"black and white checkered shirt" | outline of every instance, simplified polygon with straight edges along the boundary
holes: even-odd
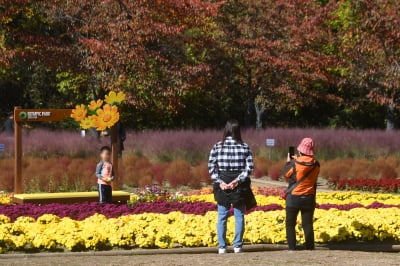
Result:
[[[222,142],[218,142],[211,150],[208,164],[209,171],[211,178],[214,182],[222,182],[219,177],[219,172],[232,171],[242,171],[238,178],[240,179],[239,181],[243,182],[246,178],[250,177],[254,167],[252,153],[249,147],[246,143],[240,143],[236,141],[231,137],[227,137],[223,146]]]

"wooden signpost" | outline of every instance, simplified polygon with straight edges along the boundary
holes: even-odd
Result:
[[[68,117],[70,117],[72,110],[70,109],[19,109],[17,106],[14,111],[14,121],[18,123],[19,122],[54,122],[61,121]]]
[[[22,180],[22,131],[21,124],[25,122],[54,122],[61,121],[69,117],[72,113],[72,109],[22,109],[19,107],[15,107],[14,112],[14,140],[15,152],[14,175],[14,193],[18,194],[23,193]],[[111,137],[112,159],[113,166],[115,175],[118,176],[118,134],[117,125],[114,125],[111,131]],[[118,178],[115,178],[113,184],[113,189],[119,189],[119,185]]]

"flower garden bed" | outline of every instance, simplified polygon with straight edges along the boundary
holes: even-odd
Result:
[[[400,177],[400,158],[399,153],[400,141],[395,138],[398,132],[342,130],[297,129],[287,129],[245,130],[242,135],[252,149],[255,163],[254,176],[258,178],[268,176],[272,179],[278,179],[285,161],[287,147],[295,144],[304,136],[311,136],[318,145],[318,158],[323,166],[319,175],[326,178],[345,179],[358,179],[362,178],[383,179]],[[129,131],[123,156],[119,161],[120,184],[130,187],[142,187],[147,185],[167,183],[175,188],[185,185],[191,188],[199,188],[203,185],[211,182],[207,168],[207,156],[212,146],[220,137],[220,132],[215,130],[197,131],[190,130],[158,131],[145,130],[138,132]],[[96,186],[96,180],[93,176],[94,167],[98,161],[98,150],[101,146],[110,144],[108,138],[99,139],[89,137],[83,138],[77,131],[52,131],[38,128],[33,130],[24,130],[24,148],[23,179],[24,191],[28,193],[51,192],[92,191]],[[1,143],[5,144],[5,151],[0,153],[0,190],[13,191],[13,140],[2,138]],[[269,150],[264,144],[266,136],[276,139],[276,148],[272,150],[272,160],[269,159]]]
[[[335,189],[340,190],[355,190],[372,192],[377,193],[375,192],[394,193],[400,193],[400,179],[387,178],[377,179],[366,179],[329,179],[329,185]]]
[[[181,195],[170,202],[171,197],[149,202],[141,202],[139,196],[132,196],[131,205],[102,205],[98,203],[85,203],[68,205],[54,204],[40,206],[31,204],[11,205],[0,205],[0,246],[2,252],[15,251],[69,250],[73,251],[92,250],[105,250],[117,248],[170,248],[176,245],[194,247],[217,245],[215,226],[217,214],[212,194],[206,194],[202,191],[193,195]],[[400,196],[388,194],[363,194],[355,192],[337,192],[333,193],[319,193],[317,197],[318,205],[315,215],[315,233],[317,243],[323,243],[350,241],[400,241]],[[259,206],[246,213],[246,231],[244,238],[247,243],[285,243],[284,202],[278,195],[269,196],[266,192],[276,193],[275,189],[255,189]],[[233,237],[234,221],[231,217],[228,222],[228,238],[231,242]],[[303,241],[303,235],[299,223],[298,228],[299,239]]]

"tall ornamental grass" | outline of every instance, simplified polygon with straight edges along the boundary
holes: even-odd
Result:
[[[243,131],[243,138],[253,149],[255,164],[254,176],[258,178],[267,176],[275,180],[279,179],[282,167],[285,161],[288,146],[296,145],[304,137],[311,137],[315,140],[317,156],[321,163],[321,176],[337,180],[370,178],[375,179],[392,179],[400,177],[400,142],[397,131],[389,132],[374,130],[359,131],[351,130],[308,129],[281,129],[247,130]],[[221,139],[222,130],[195,131],[191,130],[158,131],[154,130],[141,132],[128,131],[123,158],[120,162],[120,179],[124,185],[132,187],[166,183],[174,188],[184,185],[196,188],[210,182],[207,167],[208,154],[213,144]],[[109,137],[98,139],[91,137],[82,138],[79,131],[52,131],[40,129],[23,132],[23,177],[25,192],[50,191],[82,191],[95,189],[96,181],[94,170],[98,157],[100,146],[111,144]],[[13,140],[0,135],[0,142],[5,144],[6,150],[0,154],[0,190],[12,191],[13,185]],[[265,146],[265,138],[275,138],[276,146],[270,149]]]
[[[243,133],[243,138],[251,147],[256,156],[280,160],[286,157],[287,151],[289,146],[295,146],[300,142],[303,137],[310,137],[315,140],[318,159],[327,160],[339,158],[361,158],[370,160],[380,157],[386,157],[391,155],[400,156],[400,140],[398,131],[389,132],[378,130],[362,130],[364,131],[341,129],[337,130],[327,129],[271,128],[262,130],[245,130]],[[191,161],[201,161],[206,160],[210,149],[215,142],[221,139],[222,135],[221,130],[212,130],[202,131],[186,130],[184,131],[151,131],[130,133],[127,145],[128,149],[137,153],[142,154],[150,158],[167,161],[173,159],[182,158]],[[273,138],[276,142],[276,146],[272,148],[267,148],[265,143],[267,138]]]
[[[280,160],[286,156],[288,146],[296,146],[303,137],[310,137],[315,140],[318,159],[329,160],[339,158],[360,158],[368,160],[393,155],[400,156],[400,144],[399,131],[364,130],[328,129],[271,128],[262,130],[244,130],[243,138],[251,147],[255,155],[259,157],[270,158],[274,160]],[[222,138],[222,130],[207,130],[203,131],[189,130],[174,130],[164,131],[152,130],[140,132],[129,131],[125,145],[125,152],[144,156],[153,161],[166,162],[181,159],[194,163],[205,161],[213,144]],[[110,144],[110,139],[106,137],[99,140],[89,137],[82,138],[79,131],[52,131],[40,129],[30,131],[24,130],[23,139],[23,150],[25,156],[42,157],[59,157],[63,156],[83,158],[97,155],[100,146]],[[0,135],[0,143],[6,144],[6,152],[0,152],[0,158],[11,157],[13,153],[13,140]],[[266,138],[275,138],[276,146],[268,149],[265,144]]]

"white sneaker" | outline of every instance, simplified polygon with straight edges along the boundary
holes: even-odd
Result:
[[[226,254],[227,253],[227,249],[225,248],[219,248],[218,250],[218,254]]]
[[[242,248],[240,247],[234,247],[234,253],[242,253]]]

